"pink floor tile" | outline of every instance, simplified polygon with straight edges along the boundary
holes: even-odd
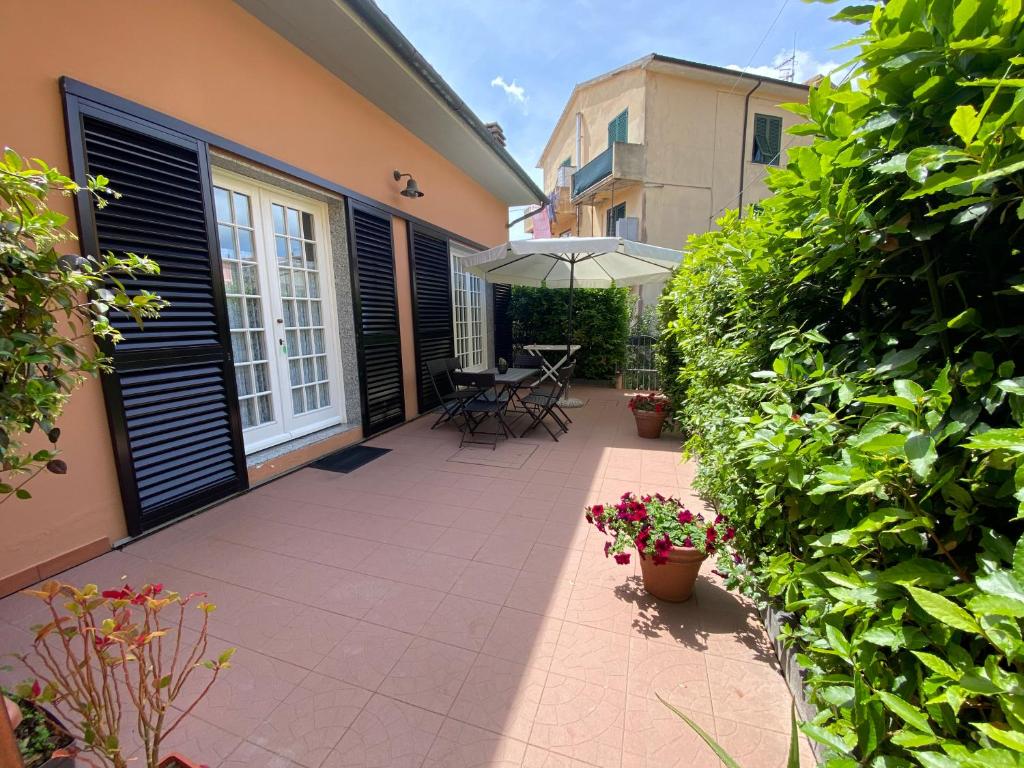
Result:
[[[520,741],[458,721],[448,719],[444,723],[428,754],[424,764],[425,768],[520,768],[528,745]]]
[[[500,606],[490,602],[449,594],[441,602],[419,631],[421,636],[474,651],[479,651],[487,638],[500,609]]]
[[[370,690],[376,690],[413,641],[414,636],[397,630],[361,621],[340,640],[316,667],[316,671]]]
[[[449,713],[448,717],[523,741],[528,739],[540,701],[547,675],[545,671],[490,656],[480,655],[474,663]]]
[[[423,762],[435,739],[444,719],[441,715],[379,695],[375,695],[324,762],[322,768],[418,768]]]
[[[270,714],[248,738],[255,744],[310,768],[317,768],[338,742],[372,696],[371,692],[316,673],[310,673]]]
[[[422,638],[416,638],[379,687],[379,692],[410,704],[443,714],[447,713],[455,699],[476,657],[474,652]]]
[[[506,606],[500,610],[481,653],[547,671],[550,667],[563,622],[559,619],[519,610]]]

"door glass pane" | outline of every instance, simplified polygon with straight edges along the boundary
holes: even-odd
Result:
[[[455,351],[463,366],[469,368],[482,366],[484,362],[483,338],[485,331],[482,308],[485,289],[484,282],[480,277],[464,271],[457,255],[456,246],[452,245],[452,296]]]
[[[238,396],[243,429],[253,428],[274,421],[269,370],[265,355],[266,345],[266,331],[263,324],[262,295],[259,276],[250,196],[221,187],[215,187],[214,196],[221,256]]]
[[[318,275],[319,263],[319,247],[316,237],[315,221],[312,214],[292,207],[273,204],[273,214],[281,293],[283,297],[295,297],[295,301],[285,300],[283,309],[287,338],[288,372],[292,393],[292,414],[296,416],[331,405],[328,382],[325,332],[322,322],[323,312],[319,299],[320,291]]]

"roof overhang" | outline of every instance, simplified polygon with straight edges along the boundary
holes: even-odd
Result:
[[[456,165],[493,195],[510,206],[544,201],[544,194],[505,149],[493,139],[488,129],[371,0],[235,0],[239,5],[331,72]]]

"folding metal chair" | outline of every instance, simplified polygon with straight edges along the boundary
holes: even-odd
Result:
[[[442,412],[431,427],[433,429],[452,420],[461,413],[465,402],[483,394],[482,390],[475,388],[469,389],[457,387],[452,380],[451,358],[431,360],[426,362],[427,369],[433,390],[442,407]]]
[[[453,383],[468,392],[475,390],[481,393],[463,401],[461,405],[464,427],[460,444],[460,448],[466,443],[490,444],[492,449],[496,448],[498,438],[514,436],[504,417],[512,397],[508,391],[497,392],[492,395],[496,383],[494,374],[458,371],[452,374]],[[479,428],[488,418],[494,418],[501,431],[483,432]],[[490,435],[494,439],[486,441],[473,439],[479,435]]]
[[[569,364],[561,368],[557,375],[557,385],[550,389],[535,388],[530,394],[520,398],[524,405],[529,411],[533,418],[530,424],[520,435],[524,436],[539,425],[543,426],[554,440],[558,442],[558,437],[545,420],[549,416],[553,419],[562,433],[568,432],[568,424],[571,420],[562,421],[558,412],[564,413],[557,402],[565,395],[576,364]]]

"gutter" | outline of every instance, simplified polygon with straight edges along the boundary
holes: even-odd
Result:
[[[458,116],[475,132],[535,197],[538,203],[542,203],[547,199],[543,192],[526,172],[512,157],[505,148],[498,144],[491,133],[474,113],[372,0],[345,0],[345,2],[373,32],[379,36],[444,102]]]
[[[508,223],[507,228],[510,228],[516,224],[526,220],[526,219],[531,218],[547,208],[550,204],[550,200],[546,199],[540,206],[540,207],[533,210]]]
[[[762,85],[763,81],[759,79],[751,90],[747,92],[744,101],[742,141],[740,157],[740,171],[739,180],[738,203],[739,215],[742,219],[743,211],[743,198],[745,174],[747,143],[747,131],[749,112],[749,104],[750,98],[755,91]]]

